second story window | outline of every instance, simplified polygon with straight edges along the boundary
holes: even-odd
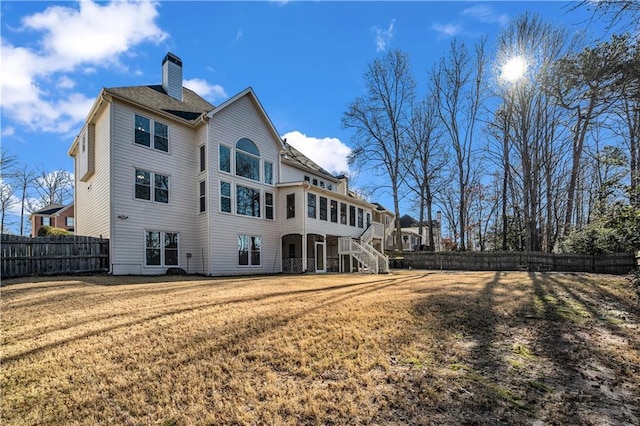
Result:
[[[169,203],[169,177],[164,175],[154,173],[136,168],[135,173],[135,198],[143,200],[153,201],[161,203]],[[153,184],[153,191],[151,190]]]
[[[236,171],[236,175],[256,181],[260,182],[260,154],[256,145],[250,140],[246,138],[241,138],[236,144],[236,163],[235,167]]]
[[[295,216],[295,194],[293,193],[291,194],[287,194],[286,198],[287,214],[287,218],[294,218]]]
[[[311,218],[316,218],[316,195],[314,194],[308,193],[308,217]]]
[[[168,126],[165,124],[157,122],[141,115],[135,114],[135,130],[134,141],[136,144],[152,148],[164,152],[168,152],[169,148],[169,143]]]
[[[359,229],[364,227],[363,221],[364,223],[364,219],[363,214],[364,213],[362,208],[358,208],[357,213],[357,221]]]
[[[347,224],[347,205],[343,203],[340,203],[340,224],[345,225]]]
[[[336,223],[337,223],[338,219],[337,213],[338,207],[337,201],[333,200],[331,200],[330,203],[330,218],[331,222]]]
[[[260,191],[256,189],[236,185],[236,214],[260,218]]]
[[[232,212],[231,185],[229,182],[220,182],[220,212],[230,213]]]
[[[355,206],[349,206],[349,225],[355,227],[356,225],[356,210]]]
[[[274,205],[273,194],[271,193],[265,193],[265,218],[268,219],[273,220],[274,218]]]
[[[327,198],[323,197],[319,197],[320,205],[320,219],[326,221],[327,219]]]

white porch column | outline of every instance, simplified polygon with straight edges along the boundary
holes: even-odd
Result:
[[[303,272],[307,272],[307,244],[308,244],[306,231],[302,236],[302,270]]]

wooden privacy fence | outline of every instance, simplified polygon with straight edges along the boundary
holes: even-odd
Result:
[[[597,255],[563,254],[557,254],[538,252],[413,252],[404,254],[403,266],[419,269],[450,270],[457,270],[524,271],[588,272],[614,274],[627,274],[637,266],[635,255],[630,253],[620,253]]]
[[[32,238],[2,234],[0,243],[1,259],[1,277],[18,277],[23,276],[108,271],[109,265],[109,239],[80,236],[53,236]]]

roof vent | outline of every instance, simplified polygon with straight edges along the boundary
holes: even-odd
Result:
[[[180,58],[169,52],[164,58],[162,62],[162,87],[168,95],[178,100],[182,101],[183,88],[182,87],[183,80],[182,71],[182,62]]]

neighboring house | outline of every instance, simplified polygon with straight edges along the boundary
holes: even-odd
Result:
[[[64,229],[70,232],[74,232],[74,203],[71,203],[65,206],[56,204],[49,205],[39,210],[32,213],[29,218],[31,225],[31,237],[37,236],[39,229],[43,226],[49,226]]]
[[[403,251],[442,251],[441,218],[441,212],[437,212],[437,220],[432,221],[434,241],[434,246],[433,250],[430,250],[429,245],[429,224],[426,222],[423,223],[422,230],[420,230],[420,222],[408,215],[405,215],[400,218],[402,237],[402,245]]]
[[[257,274],[284,272],[369,270],[373,272],[388,271],[388,260],[381,252],[385,230],[376,206],[358,197],[349,189],[347,177],[332,175],[282,140],[251,88],[246,89],[220,105],[214,106],[182,85],[182,60],[169,52],[162,62],[162,85],[104,88],[96,100],[84,125],[68,152],[75,159],[75,213],[77,234],[110,238],[110,269],[113,274],[161,274],[171,267],[180,267],[191,273],[212,275]]]

